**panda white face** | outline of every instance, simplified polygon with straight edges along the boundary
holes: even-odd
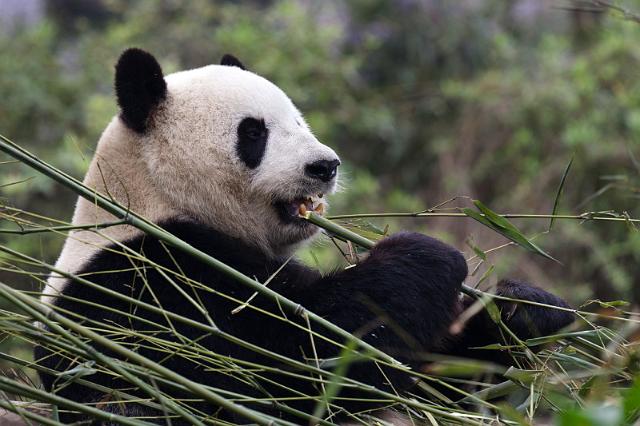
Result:
[[[213,65],[166,76],[165,94],[156,95],[152,92],[156,86],[162,90],[161,73],[152,56],[135,48],[124,53],[116,69],[116,89],[122,110],[121,119],[135,136],[140,146],[141,160],[147,169],[153,188],[172,209],[259,247],[264,251],[275,256],[288,255],[301,242],[313,236],[319,229],[299,217],[299,210],[315,210],[322,214],[327,205],[325,195],[335,191],[339,158],[333,150],[319,142],[311,132],[300,113],[282,90],[264,78],[245,70],[236,59],[228,56],[224,58],[229,65]],[[128,74],[136,80],[146,67],[150,73],[142,81],[124,82]],[[137,85],[152,87],[151,93],[139,94]],[[127,54],[133,56],[135,70],[127,64]],[[149,113],[136,115],[150,105]]]

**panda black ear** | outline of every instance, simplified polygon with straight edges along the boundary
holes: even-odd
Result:
[[[121,109],[120,117],[128,127],[141,134],[146,130],[149,117],[153,111],[166,96],[167,88],[161,68],[154,56],[143,50],[136,48],[130,48],[123,52],[118,61],[115,68],[115,89],[118,103]]]
[[[229,54],[225,54],[222,58],[220,64],[226,66],[234,66],[239,68],[243,70],[246,70],[245,66],[234,56]]]

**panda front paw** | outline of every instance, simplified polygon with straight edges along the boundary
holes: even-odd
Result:
[[[547,305],[559,307],[564,309],[557,309],[524,303],[504,301],[496,301],[502,312],[503,321],[519,338],[524,339],[549,335],[571,324],[575,318],[573,312],[567,310],[571,307],[562,299],[544,290],[524,282],[508,279],[499,281],[496,294],[502,296],[514,299],[525,300]]]
[[[400,268],[419,269],[429,275],[446,277],[446,281],[461,284],[466,277],[468,272],[466,261],[460,251],[434,238],[416,232],[399,232],[379,241],[369,254],[368,262],[389,265],[393,264]]]

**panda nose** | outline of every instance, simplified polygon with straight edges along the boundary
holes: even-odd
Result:
[[[341,164],[339,160],[320,160],[306,165],[305,170],[306,175],[312,178],[318,179],[324,182],[328,182],[336,176],[337,172],[337,167]]]

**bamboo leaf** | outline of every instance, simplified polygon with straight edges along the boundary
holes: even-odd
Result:
[[[467,240],[467,244],[481,260],[485,261],[487,260],[487,256],[484,250],[483,250],[472,242],[473,241]]]
[[[514,367],[509,367],[507,371],[504,373],[504,377],[512,380],[526,384],[531,384],[541,373],[541,371],[535,370],[527,370],[521,369]]]
[[[94,366],[96,361],[90,360],[79,365],[69,370],[58,373],[58,376],[69,378],[73,379],[90,375],[94,374],[98,371]]]
[[[628,424],[632,424],[637,421],[640,416],[640,380],[636,379],[634,385],[624,393],[623,405],[624,415],[625,419]]]
[[[567,176],[571,168],[574,157],[573,154],[569,162],[566,167],[562,176],[559,186],[557,190],[551,215],[552,215],[551,219],[549,224],[548,231],[551,231],[555,220],[555,215],[556,215],[559,202],[563,189]]]
[[[467,208],[462,209],[463,213],[490,228],[524,248],[534,253],[559,263],[560,262],[544,251],[529,239],[514,225],[502,216],[498,215],[478,200],[474,200],[474,204],[480,212]]]
[[[530,424],[522,414],[516,410],[516,408],[506,403],[500,403],[499,406],[501,414],[506,418],[514,422],[520,426],[529,426]]]
[[[500,398],[510,394],[516,390],[522,388],[518,383],[509,380],[487,387],[471,395],[477,398],[482,400],[489,401],[493,399]],[[460,402],[465,402],[472,401],[474,398],[466,397]]]
[[[345,227],[355,229],[359,229],[369,234],[375,235],[374,239],[378,239],[382,236],[383,237],[388,235],[388,224],[383,230],[374,224],[368,221],[362,220],[358,220],[344,225]]]
[[[498,323],[497,324],[501,322],[501,313],[497,305],[491,300],[490,296],[486,296],[488,297],[482,299],[486,309],[490,316],[493,322]]]
[[[450,359],[429,364],[427,368],[424,371],[429,374],[447,377],[472,377],[481,374],[496,373],[500,373],[503,369],[491,363],[469,359]]]
[[[380,240],[385,237],[385,235],[376,231],[369,230],[368,228],[357,225],[345,225],[345,228],[348,229],[357,234],[372,241],[376,242]]]

